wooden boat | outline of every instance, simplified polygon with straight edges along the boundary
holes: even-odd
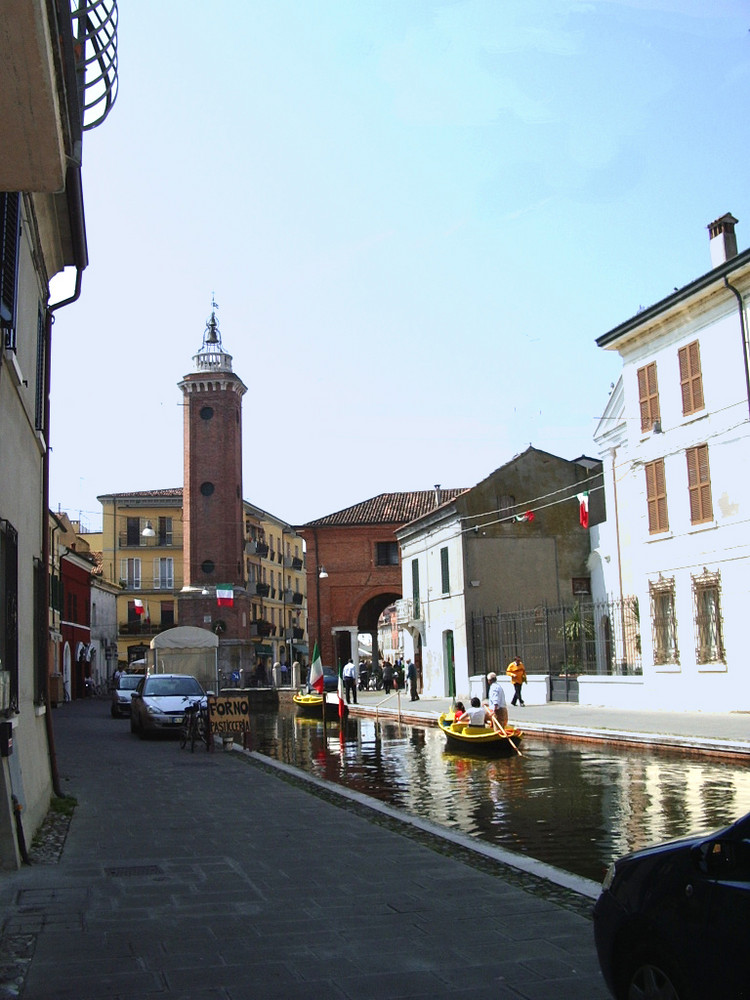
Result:
[[[307,718],[322,719],[323,707],[323,694],[298,692],[293,695],[293,701],[297,709],[297,714]],[[338,698],[334,701],[326,699],[326,720],[336,720],[339,716]],[[344,706],[345,716],[348,712],[348,708]]]
[[[494,728],[470,726],[464,723],[453,724],[453,713],[442,713],[438,720],[439,727],[446,736],[448,746],[451,750],[486,755],[502,756],[515,754],[516,751],[510,741],[518,747],[524,734],[518,729],[510,725],[505,727],[506,736]]]

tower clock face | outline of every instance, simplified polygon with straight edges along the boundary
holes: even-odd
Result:
[[[213,418],[214,412],[213,407],[206,405],[201,408],[199,412],[200,417],[204,420],[209,420]]]

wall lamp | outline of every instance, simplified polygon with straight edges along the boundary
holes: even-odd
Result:
[[[323,579],[328,578],[328,574],[324,566],[322,565],[318,567],[318,578]]]
[[[151,538],[155,537],[155,532],[150,520],[147,520],[145,525],[141,532],[141,536],[147,538]]]

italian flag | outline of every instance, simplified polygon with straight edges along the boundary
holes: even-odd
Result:
[[[577,494],[577,499],[579,503],[579,515],[580,525],[584,528],[588,528],[589,524],[589,493],[588,491]]]
[[[312,664],[310,669],[309,684],[310,688],[320,694],[324,694],[324,675],[323,668],[317,641],[316,642],[314,648]]]
[[[345,713],[345,696],[342,665],[339,659],[338,670],[338,690],[339,712],[339,717],[342,721]]]
[[[230,584],[217,584],[216,591],[217,605],[222,606],[233,606],[233,586]]]
[[[136,615],[140,616],[144,614],[144,605],[142,601],[136,598],[133,603],[134,605],[134,611]]]

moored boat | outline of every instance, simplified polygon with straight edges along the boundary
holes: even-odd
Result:
[[[523,738],[523,733],[518,729],[510,725],[505,727],[505,734],[496,729],[468,725],[464,723],[453,723],[453,713],[442,713],[438,720],[439,727],[446,736],[448,748],[454,750],[485,755],[503,756],[518,753],[517,748]]]
[[[323,710],[323,695],[314,692],[310,693],[298,692],[293,695],[293,701],[299,715],[310,718],[322,719]],[[337,719],[339,716],[339,709],[338,700],[332,701],[326,699],[326,703],[325,710],[327,719]],[[345,705],[344,709],[346,714],[348,710]]]

